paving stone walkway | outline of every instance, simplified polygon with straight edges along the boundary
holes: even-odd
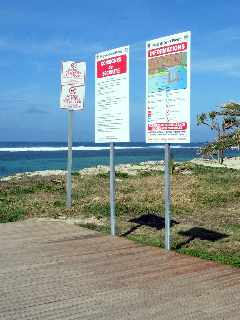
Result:
[[[32,220],[27,221],[0,225],[0,319],[9,320],[35,319],[48,320],[75,320],[79,319],[90,320],[127,319],[132,320],[137,319],[146,320],[150,319],[175,320],[185,319],[240,320],[240,270],[172,252],[168,253],[161,249],[143,246],[122,238],[102,235],[96,232],[60,222],[52,222]]]

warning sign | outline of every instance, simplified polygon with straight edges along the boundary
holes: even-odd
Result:
[[[71,110],[82,110],[84,106],[85,94],[85,87],[86,67],[86,63],[84,62],[64,61],[66,62],[62,62],[61,79],[61,87],[60,106],[61,108]]]
[[[61,82],[62,85],[67,84],[72,84],[74,83],[81,86],[85,85],[86,67],[86,63],[84,62],[64,61],[66,62],[62,62]]]
[[[78,86],[70,84],[68,85],[66,85],[62,86],[61,94],[60,103],[61,108],[72,110],[82,110],[84,106],[85,87],[83,86]]]

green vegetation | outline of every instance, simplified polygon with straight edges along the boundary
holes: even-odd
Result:
[[[180,253],[181,253],[197,257],[203,258],[203,259],[216,261],[223,264],[227,264],[240,268],[240,255],[232,255],[231,253],[223,252],[224,253],[216,252],[208,252],[205,250],[190,248],[183,248],[177,251]]]
[[[212,156],[217,155],[219,163],[223,164],[224,156],[224,151],[232,147],[240,147],[240,104],[233,102],[229,102],[218,108],[217,107],[217,111],[213,111],[201,114],[197,116],[197,125],[204,125],[208,126],[211,130],[216,132],[216,140],[200,148],[200,153],[203,155]]]
[[[26,213],[24,209],[16,207],[17,208],[8,208],[4,207],[0,209],[1,214],[0,215],[0,223],[14,222],[20,220],[24,219],[26,215]]]
[[[173,249],[179,252],[240,267],[240,218],[239,214],[240,200],[240,171],[231,169],[206,167],[189,163],[174,164],[172,179],[173,188],[172,193],[172,214],[173,222],[171,230],[173,241],[172,245]],[[57,176],[42,177],[38,176],[30,177],[24,176],[20,179],[15,179],[0,182],[0,222],[10,222],[25,218],[38,217],[46,217],[60,219],[72,218],[82,226],[94,229],[109,234],[109,178],[108,174],[83,175],[79,174],[73,174],[73,205],[71,209],[65,208],[65,177]],[[142,169],[137,175],[131,175],[125,172],[117,171],[116,211],[117,215],[118,234],[144,244],[164,247],[164,225],[163,176],[162,172]]]

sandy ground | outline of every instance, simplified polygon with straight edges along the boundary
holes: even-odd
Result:
[[[40,175],[41,176],[61,175],[65,175],[66,173],[66,171],[62,170],[44,170],[42,171],[36,171],[32,172],[18,173],[14,175],[1,178],[0,181],[7,181],[13,179],[21,179],[22,177],[29,176],[29,177],[34,176]]]
[[[240,169],[240,157],[236,157],[232,158],[228,158],[224,159],[224,161],[222,165],[217,162],[217,160],[213,160],[203,159],[198,158],[191,160],[191,162],[196,164],[213,167],[218,167],[223,168],[221,167],[236,169]]]
[[[164,162],[162,161],[149,161],[147,162],[143,162],[136,164],[124,164],[118,165],[116,166],[116,170],[117,172],[126,173],[130,175],[135,175],[139,172],[150,171],[154,172],[155,171],[163,170],[164,166]],[[3,177],[0,181],[7,181],[11,179],[19,179],[24,176],[30,176],[28,177],[40,175],[40,176],[61,175],[65,175],[67,171],[61,170],[43,170],[45,171],[40,171],[21,173],[16,174],[12,176]],[[81,175],[89,175],[104,174],[109,172],[109,166],[104,166],[100,165],[95,167],[89,168],[85,168],[77,172]]]

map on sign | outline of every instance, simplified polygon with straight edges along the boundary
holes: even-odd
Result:
[[[148,88],[149,92],[157,92],[163,90],[168,90],[187,89],[187,52],[181,52],[173,55],[166,56],[160,57],[155,57],[149,60],[149,67]]]
[[[179,34],[173,35],[149,41],[146,44],[146,105],[146,143],[186,143],[190,142],[190,32],[186,32]]]

